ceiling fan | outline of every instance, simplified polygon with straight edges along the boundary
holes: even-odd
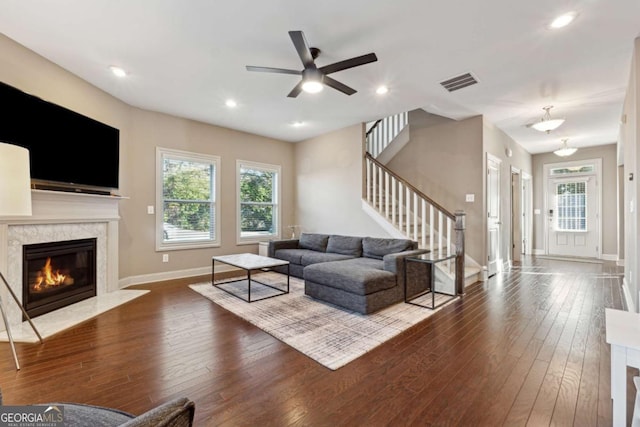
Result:
[[[291,91],[287,96],[294,98],[298,96],[302,90],[307,92],[314,93],[321,91],[324,85],[331,87],[347,95],[352,95],[358,91],[328,76],[330,74],[347,69],[377,61],[376,53],[371,53],[338,62],[324,66],[318,68],[314,62],[320,53],[320,48],[309,47],[302,31],[289,31],[289,35],[304,66],[304,70],[295,70],[278,68],[254,66],[245,66],[248,71],[268,72],[286,74],[302,75],[302,79]]]

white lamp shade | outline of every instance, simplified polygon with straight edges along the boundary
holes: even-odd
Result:
[[[544,120],[533,124],[532,127],[537,130],[543,132],[549,132],[556,129],[557,128],[564,123],[565,119],[551,119],[549,120]]]
[[[0,143],[0,216],[27,216],[32,214],[30,180],[30,174],[29,151],[22,147],[5,143]]]

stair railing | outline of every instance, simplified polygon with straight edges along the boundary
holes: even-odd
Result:
[[[452,213],[440,205],[397,174],[375,159],[370,153],[365,153],[365,163],[363,197],[369,205],[373,208],[397,229],[411,239],[418,242],[420,247],[456,255],[455,266],[449,266],[449,271],[454,271],[456,292],[459,296],[464,293],[464,244],[465,214],[462,210]]]
[[[375,122],[366,133],[366,151],[369,152],[375,159],[381,153],[408,124],[408,112],[404,112],[380,119]]]

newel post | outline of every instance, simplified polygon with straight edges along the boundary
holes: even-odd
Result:
[[[456,251],[455,272],[456,272],[455,277],[456,295],[464,295],[465,273],[465,249],[464,244],[465,238],[464,234],[465,226],[465,219],[466,213],[458,209],[455,213],[455,247]]]

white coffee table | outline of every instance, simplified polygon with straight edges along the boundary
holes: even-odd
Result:
[[[212,285],[240,299],[249,303],[266,299],[289,293],[289,262],[282,260],[254,254],[246,253],[241,254],[225,255],[212,257]],[[287,280],[286,291],[271,285],[251,278],[251,272],[256,270],[265,271],[277,267],[287,265]],[[215,261],[245,270],[247,274],[247,278],[230,280],[215,284]],[[254,282],[278,291],[277,293],[264,297],[251,300],[251,288],[252,282]],[[248,296],[246,299],[239,295],[221,286],[229,283],[243,281],[247,280],[248,290]]]

